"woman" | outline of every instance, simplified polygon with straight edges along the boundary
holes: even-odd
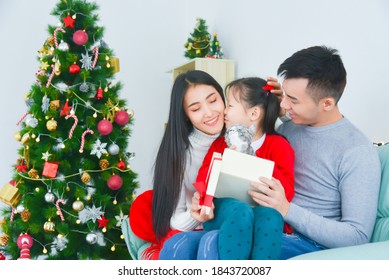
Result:
[[[202,163],[204,157],[213,141],[224,134],[224,114],[225,104],[222,88],[214,78],[204,71],[192,70],[178,76],[175,81],[172,90],[168,123],[156,158],[152,191],[147,191],[139,196],[133,203],[130,213],[130,221],[131,227],[136,236],[153,244],[144,252],[142,259],[155,259],[159,257],[159,252],[165,241],[177,232],[201,229],[203,220],[199,222],[191,217],[190,209],[193,195],[196,191],[192,184],[196,181],[197,172]],[[280,85],[274,78],[269,83],[279,89]],[[208,219],[214,218],[212,210]],[[280,90],[273,92],[279,94]],[[149,210],[152,203],[152,211]]]

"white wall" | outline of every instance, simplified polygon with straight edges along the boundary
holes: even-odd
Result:
[[[236,60],[236,76],[258,75],[264,77],[275,74],[279,64],[297,50],[314,45],[326,44],[339,50],[348,71],[348,83],[345,94],[340,103],[341,111],[374,141],[389,141],[388,116],[389,97],[387,87],[389,55],[389,2],[384,0],[331,0],[323,1],[304,0],[286,1],[242,0],[238,1],[228,0],[173,0],[161,1],[145,0],[139,1],[99,0],[101,25],[105,27],[105,40],[120,59],[121,71],[116,78],[125,84],[121,95],[135,111],[135,123],[129,149],[137,154],[131,166],[138,173],[141,189],[151,188],[153,162],[167,116],[172,78],[167,71],[185,62],[183,45],[192,31],[197,17],[206,19],[210,33],[217,32],[226,58]],[[16,123],[26,110],[23,97],[34,81],[39,64],[36,59],[37,51],[48,36],[47,29],[48,24],[57,24],[57,19],[49,15],[57,0],[0,0],[0,52],[1,56],[0,77],[1,96],[0,125],[1,130],[0,145],[2,152],[0,159],[0,188],[9,180],[20,143],[15,141],[13,135],[18,129]]]

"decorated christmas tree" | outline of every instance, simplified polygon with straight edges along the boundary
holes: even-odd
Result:
[[[214,33],[209,53],[207,56],[208,57],[219,59],[221,59],[223,58],[223,54],[222,49],[219,42],[217,38],[217,33]]]
[[[185,44],[186,51],[185,53],[185,57],[189,58],[204,57],[209,53],[210,45],[210,41],[211,37],[208,31],[208,28],[204,19],[198,18],[197,19],[196,26],[194,30],[190,35],[191,35],[187,40]]]
[[[114,57],[114,52],[103,40],[104,27],[98,26],[97,4],[82,0],[61,0],[55,7],[51,14],[57,17],[61,24],[48,25],[49,36],[38,53],[39,68],[36,74],[36,81],[29,90],[26,96],[26,114],[18,121],[18,130],[14,138],[22,143],[11,179],[0,190],[0,200],[7,205],[1,215],[0,253],[8,259],[131,259],[121,229],[122,223],[127,217],[133,196],[133,191],[137,187],[136,174],[130,168],[129,164],[133,154],[127,151],[134,111],[127,107],[126,101],[119,98],[119,92],[123,87],[121,83],[114,80],[115,73],[119,70],[118,59]]]

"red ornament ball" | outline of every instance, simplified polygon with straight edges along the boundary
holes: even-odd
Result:
[[[116,123],[119,125],[123,126],[127,124],[130,118],[128,112],[124,110],[121,110],[116,113],[114,118]]]
[[[1,252],[0,255],[0,260],[6,260],[6,258]]]
[[[26,244],[28,245],[27,248],[31,248],[33,244],[33,240],[31,236],[28,234],[24,233],[19,236],[17,240],[17,244],[20,249],[24,248],[23,245]]]
[[[69,68],[69,73],[75,75],[79,73],[80,71],[80,67],[76,64],[72,64]]]
[[[124,161],[120,160],[117,165],[117,166],[120,170],[124,170],[126,167],[126,165]]]
[[[73,40],[75,44],[80,45],[84,45],[88,40],[88,35],[85,31],[81,30],[77,30],[73,35]]]
[[[113,126],[111,122],[107,120],[101,120],[98,124],[97,128],[100,134],[106,136],[104,135],[109,135],[112,131],[113,130]]]
[[[122,178],[118,175],[112,175],[108,181],[107,182],[108,187],[112,190],[117,190],[121,188],[123,183],[123,182]]]

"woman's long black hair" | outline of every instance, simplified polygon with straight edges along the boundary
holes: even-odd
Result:
[[[269,91],[262,88],[267,84],[267,81],[263,79],[256,77],[247,77],[238,79],[231,82],[226,86],[226,90],[237,89],[233,92],[240,92],[239,96],[234,96],[238,100],[243,101],[247,108],[251,108],[255,106],[261,106],[265,112],[265,116],[263,120],[262,126],[263,132],[267,134],[271,134],[280,135],[275,129],[275,124],[279,115],[280,111],[280,102],[277,96]]]
[[[189,87],[196,85],[207,85],[212,86],[219,92],[224,102],[223,89],[212,76],[205,72],[197,70],[191,70],[178,76],[173,85],[171,95],[169,116],[167,125],[156,158],[154,169],[152,214],[154,231],[157,239],[164,237],[167,233],[170,227],[170,220],[177,205],[184,176],[186,159],[186,152],[190,146],[189,137],[194,128],[192,124],[187,117],[183,107],[184,97]],[[225,132],[223,128],[221,135]]]

